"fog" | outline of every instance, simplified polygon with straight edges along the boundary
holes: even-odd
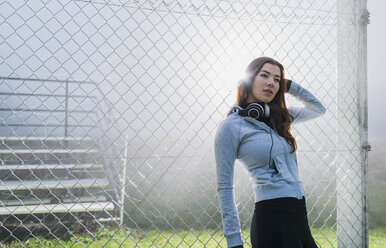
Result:
[[[57,39],[70,41],[58,50],[49,42],[40,58],[56,58],[55,62],[38,60],[38,56],[32,56],[22,51],[17,59],[15,53],[8,58],[9,68],[4,64],[0,68],[5,76],[15,72],[22,77],[48,78],[52,71],[58,79],[73,79],[97,82],[119,118],[116,124],[118,134],[124,135],[131,141],[128,150],[129,168],[126,177],[131,180],[127,190],[130,201],[125,208],[132,210],[131,216],[138,216],[137,224],[143,217],[138,211],[148,207],[152,212],[155,205],[173,217],[175,208],[181,210],[181,216],[191,214],[193,219],[199,215],[200,207],[217,206],[217,201],[211,201],[215,195],[215,182],[212,140],[216,126],[235,99],[235,86],[248,62],[258,51],[251,55],[249,51],[258,49],[281,60],[287,69],[286,76],[300,83],[320,98],[329,110],[322,118],[297,126],[294,131],[300,146],[299,158],[300,172],[313,202],[327,202],[334,208],[330,192],[334,192],[335,158],[329,134],[334,133],[335,122],[336,70],[334,45],[313,56],[308,56],[310,51],[326,48],[318,44],[332,44],[336,39],[335,26],[300,28],[295,24],[282,31],[272,29],[270,24],[264,23],[251,31],[258,35],[251,37],[248,29],[236,33],[232,28],[249,24],[244,20],[225,18],[216,23],[216,33],[206,24],[214,19],[200,16],[179,16],[179,26],[175,25],[175,20],[166,12],[162,12],[164,19],[161,23],[151,10],[142,15],[123,12],[118,15],[131,24],[132,33],[125,29],[117,29],[118,36],[111,35],[105,38],[95,35],[90,23],[82,27],[86,35],[78,37],[72,26],[68,25],[54,34]],[[386,87],[385,18],[383,12],[386,8],[386,2],[371,0],[368,4],[370,23],[368,27],[368,107],[370,144],[376,140],[386,140],[386,116],[384,112]],[[251,202],[251,189],[246,174],[237,166],[236,176],[238,185],[236,189],[240,198]],[[333,226],[335,219],[330,217],[330,210],[321,204],[309,208],[313,220],[321,216],[319,226],[329,222]],[[290,37],[288,47],[274,47],[268,41],[277,39],[269,36],[264,42],[260,35],[281,31],[278,39]],[[159,33],[147,30],[133,29],[145,18],[158,24],[164,41],[159,41]],[[92,24],[103,32],[112,31],[103,29],[105,20],[94,18]],[[24,90],[13,82],[3,85],[10,92]],[[113,12],[106,8],[98,12],[107,19],[112,19]],[[50,37],[54,25],[39,33],[39,37]],[[34,50],[42,41],[30,40],[25,43]],[[251,208],[240,212],[243,220],[250,218]],[[32,19],[27,24],[38,30],[40,23]],[[87,48],[78,53],[73,52],[82,50],[74,41],[87,44]],[[74,23],[81,24],[83,19],[78,15],[71,18]],[[63,94],[64,87],[54,86],[54,90],[43,88]],[[11,103],[15,106],[24,105],[25,101],[17,99]],[[73,118],[75,123],[94,121],[89,119]],[[78,87],[69,91],[74,94],[87,89]],[[109,22],[113,28],[120,27],[118,20]],[[78,6],[67,7],[68,12],[76,12]],[[54,121],[61,122],[64,117],[50,116]],[[159,213],[150,214],[146,216],[153,220]],[[82,11],[93,11],[88,4]],[[10,26],[2,32],[14,32]],[[291,46],[296,43],[301,54]],[[190,18],[194,19],[196,27],[192,27]],[[214,208],[208,212],[216,214],[218,209]],[[163,29],[165,24],[171,27],[169,31]],[[9,43],[16,44],[17,40],[8,39]],[[27,117],[20,117],[17,121],[26,121]],[[80,64],[82,71],[78,67],[78,61],[87,61]],[[290,96],[289,103],[297,104]],[[208,216],[201,215],[201,219],[208,219]],[[185,48],[189,53],[180,53]],[[36,120],[29,116],[31,123]],[[221,30],[231,30],[225,34]],[[197,220],[197,225],[205,220]],[[23,66],[25,61],[30,67]],[[52,120],[44,118],[48,123]],[[3,131],[2,135],[10,135]],[[176,207],[168,209],[168,205]],[[219,219],[212,224],[217,225]],[[201,36],[197,35],[199,29]],[[56,103],[61,106],[63,102]]]
[[[386,185],[385,181],[386,173],[386,155],[385,151],[386,141],[386,134],[385,130],[386,124],[386,116],[385,112],[386,100],[385,96],[386,90],[386,72],[385,68],[386,62],[386,17],[384,13],[386,9],[386,1],[370,0],[368,3],[368,10],[370,13],[370,23],[368,26],[368,120],[369,142],[372,148],[369,154],[369,168],[368,175],[369,197],[369,224],[370,228],[382,226],[386,226],[386,220],[384,207],[386,203],[385,197],[386,193]]]
[[[386,72],[385,68],[386,64],[386,50],[385,46],[386,42],[386,17],[384,13],[386,9],[386,1],[370,0],[368,3],[368,9],[370,13],[370,23],[368,26],[368,103],[369,107],[368,111],[369,123],[369,137],[370,145],[372,140],[386,140],[386,133],[385,129],[386,125],[386,116],[385,112],[386,100],[385,93],[386,95]]]

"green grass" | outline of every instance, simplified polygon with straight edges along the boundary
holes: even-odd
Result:
[[[378,229],[370,230],[369,231],[369,247],[372,248],[382,248],[386,247],[386,228],[376,228]]]
[[[39,236],[35,238],[31,238],[21,243],[15,241],[2,245],[5,247],[71,247],[75,248],[78,247],[104,247],[108,248],[119,247],[126,247],[130,248],[139,247],[161,247],[170,248],[179,247],[183,248],[186,247],[199,248],[206,247],[215,248],[226,247],[226,243],[225,239],[222,235],[222,231],[206,230],[179,230],[175,232],[171,231],[162,231],[162,234],[157,230],[150,230],[145,232],[138,230],[126,228],[124,229],[101,229],[93,234],[79,236],[75,235],[70,238],[65,240],[49,239]],[[329,228],[312,229],[312,233],[317,243],[323,247],[336,247],[336,234]],[[380,228],[369,231],[369,248],[377,248],[386,247],[386,228]],[[243,247],[250,247],[249,242],[249,230],[247,229],[242,232],[242,237],[248,241]]]

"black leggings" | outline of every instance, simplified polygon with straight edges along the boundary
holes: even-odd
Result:
[[[250,235],[252,247],[253,248],[318,248],[311,234],[306,214],[298,214],[282,212],[258,212],[254,211],[254,213],[251,225]]]

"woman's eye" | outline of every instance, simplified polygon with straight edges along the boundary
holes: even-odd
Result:
[[[262,77],[266,78],[268,76],[265,74],[261,74]],[[275,78],[276,82],[280,82],[280,79],[276,79]]]

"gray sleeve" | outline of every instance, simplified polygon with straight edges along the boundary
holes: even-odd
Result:
[[[293,115],[294,119],[293,123],[297,123],[312,119],[318,117],[322,115],[326,112],[326,108],[324,106],[313,94],[296,82],[292,81],[291,85],[288,91],[288,93],[295,97],[295,98],[303,103],[305,107],[299,107],[289,106],[289,112]]]
[[[228,247],[231,247],[244,244],[241,238],[241,232],[238,213],[236,207],[234,193],[234,168],[237,155],[238,143],[239,145],[238,129],[235,124],[236,123],[234,119],[227,118],[221,122],[217,129],[215,137],[214,146],[216,165],[217,189],[220,209],[224,231],[224,235],[227,241]]]

